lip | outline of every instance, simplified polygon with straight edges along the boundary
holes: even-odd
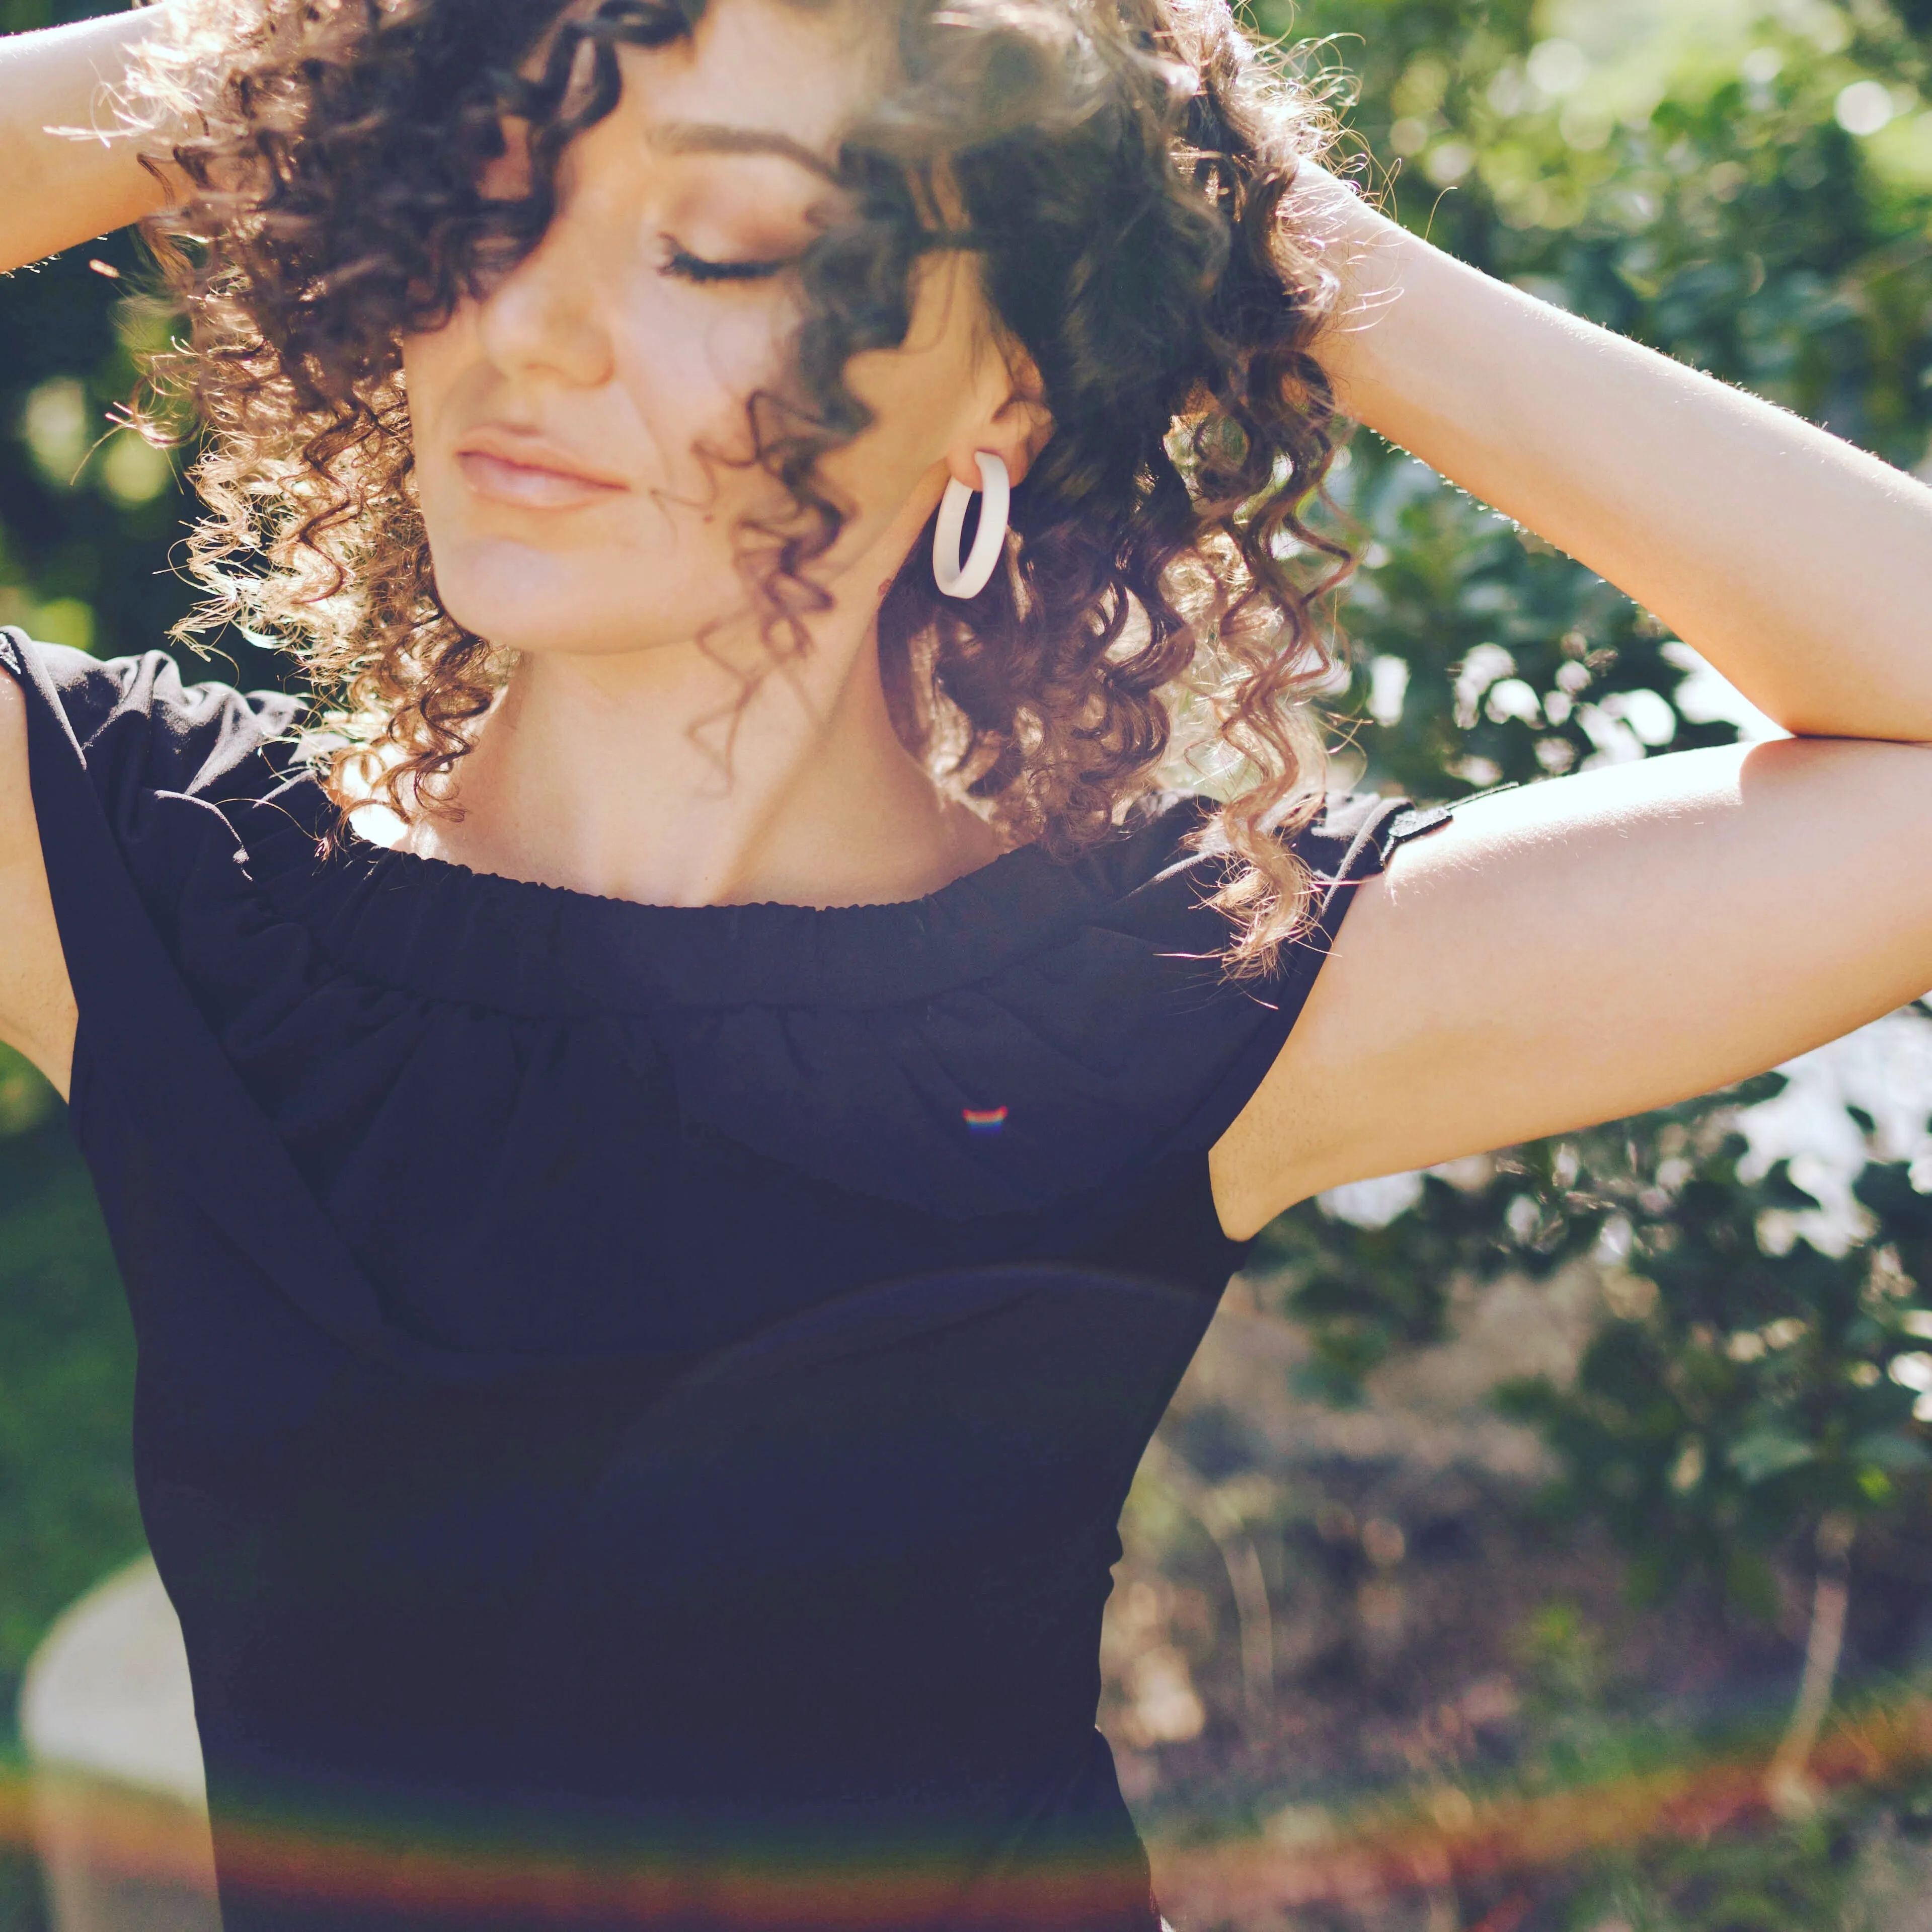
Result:
[[[627,493],[630,485],[563,446],[537,434],[487,424],[464,434],[454,454],[470,487],[486,498],[526,508],[572,508]]]

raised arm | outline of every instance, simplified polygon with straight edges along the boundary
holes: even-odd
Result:
[[[148,37],[173,26],[172,4],[170,3],[0,39],[0,270],[11,270],[137,220],[163,206],[171,187],[142,167],[140,151],[163,144],[136,138],[122,125],[114,106],[136,50]],[[24,697],[4,672],[0,672],[0,1040],[27,1054],[65,1094],[74,1039],[75,1008],[49,896],[29,784]]]
[[[77,1014],[50,894],[30,784],[25,696],[5,670],[0,670],[0,1042],[20,1052],[45,1074],[64,1099],[68,1096]]]
[[[1670,626],[1786,729],[1802,734],[1932,741],[1932,490],[1799,418],[1486,276],[1418,239],[1346,193],[1330,197],[1349,292],[1322,355],[1345,411],[1597,572]]]
[[[138,220],[164,205],[169,189],[140,166],[140,142],[119,124],[113,104],[136,49],[151,35],[169,29],[175,9],[170,0],[164,4],[0,39],[0,271],[11,270]]]
[[[1347,411],[1604,575],[1672,627],[1797,740],[1666,758],[1538,784],[1460,808],[1450,826],[1401,848],[1388,874],[1363,887],[1301,1020],[1263,1086],[1214,1152],[1214,1192],[1225,1226],[1240,1235],[1319,1189],[1633,1113],[1738,1079],[1870,1020],[1932,985],[1932,490],[1788,414],[1481,275],[1345,198],[1351,301],[1324,356]]]

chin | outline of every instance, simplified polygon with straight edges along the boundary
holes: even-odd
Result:
[[[551,653],[604,655],[670,644],[689,637],[716,613],[684,613],[676,599],[646,596],[638,586],[652,581],[652,571],[628,562],[600,569],[529,545],[458,544],[447,561],[440,549],[436,552],[436,587],[444,607],[458,624],[502,650],[528,655]]]

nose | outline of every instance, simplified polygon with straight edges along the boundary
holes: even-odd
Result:
[[[598,248],[586,218],[560,184],[560,202],[548,227],[535,248],[490,290],[481,304],[478,323],[484,352],[508,375],[541,376],[574,387],[596,388],[611,379],[615,355],[598,264],[609,252]]]

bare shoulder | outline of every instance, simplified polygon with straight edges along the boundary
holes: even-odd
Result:
[[[28,752],[26,698],[11,676],[0,669],[0,1040],[32,1060],[64,1096],[68,1088],[76,1013],[50,895],[32,791]]]
[[[1527,788],[1459,808],[1453,824],[1400,848],[1388,872],[1362,886],[1297,1026],[1250,1103],[1213,1151],[1214,1194],[1225,1228],[1243,1236],[1294,1202],[1327,1187],[1625,1116],[1729,1084],[1874,1018],[1932,987],[1932,748],[1855,741],[1794,739],[1757,746],[1681,754]]]

